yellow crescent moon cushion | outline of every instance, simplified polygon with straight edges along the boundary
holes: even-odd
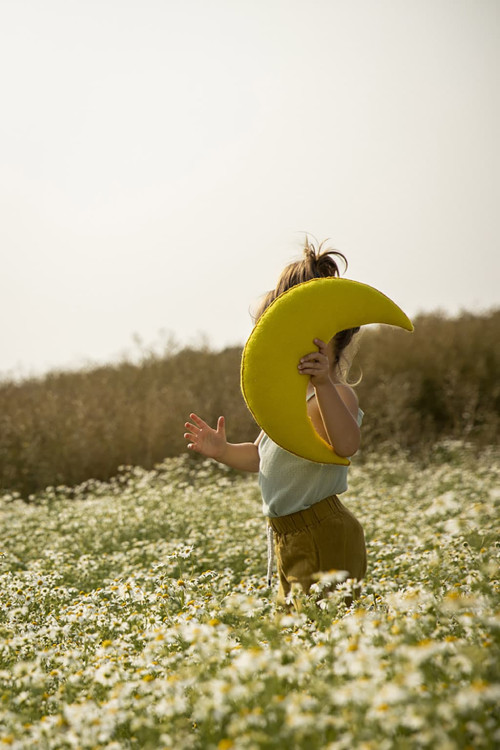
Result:
[[[319,436],[307,414],[306,395],[308,378],[299,374],[297,367],[301,357],[314,350],[313,338],[319,338],[327,342],[339,331],[371,323],[382,323],[397,326],[412,331],[414,326],[403,311],[389,298],[369,285],[350,280],[330,277],[314,279],[292,287],[275,299],[258,320],[244,348],[241,365],[241,389],[247,405],[258,425],[275,442],[287,451],[319,463],[349,464],[349,460],[335,454],[330,445]]]

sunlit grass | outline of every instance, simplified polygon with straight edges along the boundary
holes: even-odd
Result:
[[[498,508],[500,501],[498,452],[486,451],[479,462],[454,443],[441,448],[440,458],[425,469],[400,455],[371,457],[351,470],[351,487],[344,500],[365,525],[370,564],[361,599],[347,610],[342,599],[348,580],[329,598],[321,598],[321,583],[311,597],[296,596],[297,608],[290,613],[275,611],[274,590],[266,588],[265,532],[255,480],[188,458],[170,459],[151,472],[125,467],[109,484],[91,481],[74,490],[50,487],[28,504],[10,494],[0,500],[0,748],[122,748],[226,750],[233,748],[383,749],[388,748],[492,748],[500,745],[498,664],[499,652]]]

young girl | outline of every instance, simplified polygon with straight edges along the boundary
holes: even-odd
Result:
[[[276,558],[280,584],[278,600],[283,603],[295,582],[307,593],[317,573],[338,570],[348,571],[349,577],[361,580],[366,573],[366,553],[363,529],[353,514],[340,502],[338,495],[347,489],[347,466],[316,463],[297,456],[281,448],[262,431],[255,442],[232,444],[226,441],[224,417],[220,416],[215,430],[195,414],[190,414],[191,422],[186,422],[188,448],[239,470],[258,472],[263,501],[263,510],[274,533]],[[346,382],[347,371],[345,350],[358,328],[338,332],[329,343],[314,338],[315,350],[303,356],[297,364],[299,373],[309,378],[307,394],[307,411],[316,430],[340,456],[349,457],[355,454],[360,444],[360,426],[363,414],[354,391]],[[340,276],[336,258],[341,259],[347,269],[347,261],[341,253],[316,247],[306,239],[303,259],[286,266],[275,289],[266,295],[257,314],[257,319],[276,297],[291,287],[314,278]]]

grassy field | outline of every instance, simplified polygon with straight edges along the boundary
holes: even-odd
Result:
[[[370,564],[361,599],[347,610],[342,597],[349,580],[326,598],[320,593],[330,574],[309,599],[297,594],[291,613],[275,611],[276,576],[271,589],[266,587],[265,530],[256,480],[190,457],[170,458],[152,471],[124,467],[110,483],[89,481],[75,489],[48,488],[28,504],[10,493],[0,499],[0,745],[16,749],[125,748],[214,750],[276,748],[350,750],[492,748],[500,745],[498,664],[499,652],[498,507],[500,503],[498,451],[486,450],[479,461],[462,446],[447,443],[436,448],[433,463],[423,467],[401,455],[372,456],[351,469],[351,487],[343,499],[365,525]]]

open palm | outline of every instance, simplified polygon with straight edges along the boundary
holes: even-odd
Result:
[[[218,459],[222,456],[226,445],[225,422],[224,417],[219,417],[216,430],[212,428],[203,420],[195,414],[191,413],[189,418],[193,421],[185,423],[186,432],[184,436],[189,442],[187,447],[208,457]]]

